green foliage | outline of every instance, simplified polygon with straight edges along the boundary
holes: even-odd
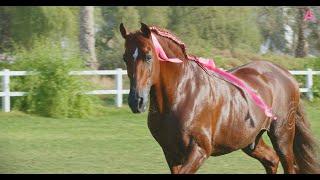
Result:
[[[121,22],[124,23],[128,31],[132,31],[137,30],[140,26],[140,22],[139,24],[140,19],[138,10],[134,7],[130,6],[131,7],[123,7],[101,7],[100,11],[101,11],[104,22],[101,26],[101,30],[97,32],[96,39],[96,45],[97,57],[100,63],[100,69],[113,69],[119,67],[125,68],[125,65],[122,60],[122,55],[124,51],[124,40],[121,36],[119,32],[119,26]]]
[[[100,63],[102,69],[109,69],[117,67],[125,67],[122,61],[123,45],[123,40],[119,34],[119,25],[122,21],[129,31],[138,30],[141,22],[151,25],[155,25],[169,29],[179,37],[186,43],[189,53],[205,57],[212,57],[212,51],[214,47],[221,50],[229,49],[233,52],[237,49],[245,50],[251,52],[258,52],[261,43],[268,38],[272,40],[271,50],[291,54],[295,48],[296,36],[292,45],[288,46],[285,36],[285,31],[284,24],[289,25],[293,30],[293,36],[297,33],[296,20],[297,8],[284,6],[274,7],[219,7],[175,6],[171,7],[167,6],[156,7],[142,6],[138,7],[134,6],[103,6],[95,8],[96,45],[97,57]],[[78,43],[79,13],[79,7],[43,7],[45,6],[13,7],[4,6],[0,8],[0,53],[6,50],[11,50],[12,44],[14,42],[26,48],[32,47],[33,40],[39,37],[44,37],[66,42],[67,46],[70,42]],[[319,38],[319,26],[315,23],[308,22],[308,27],[311,31],[307,37],[310,51],[314,52],[320,49]],[[311,7],[317,19],[320,19],[320,10],[316,7]]]
[[[229,49],[234,50],[235,48],[239,48],[257,52],[259,46],[261,42],[260,35],[255,20],[254,8],[248,7],[235,8],[233,7],[174,7],[171,17],[175,19],[171,24],[170,28],[184,41],[189,48],[191,53],[201,56],[212,56],[212,48],[225,49]]]
[[[313,76],[314,78],[313,77],[314,87],[313,85],[314,90],[315,94],[314,92],[315,97],[316,97],[320,99],[320,75]],[[316,60],[312,62],[312,65],[313,69],[319,71],[320,69],[320,57],[317,58],[313,58]]]
[[[2,7],[1,11],[4,15],[8,16],[7,28],[10,35],[10,40],[26,48],[28,48],[32,46],[34,40],[38,37],[43,37],[62,40],[64,38],[70,39],[70,41],[76,41],[76,38],[78,38],[78,7],[58,7],[30,6],[22,7],[18,6],[16,7]]]
[[[123,60],[123,54],[125,50],[124,47],[124,40],[120,33],[121,32],[115,32],[115,34],[114,38],[110,40],[108,44],[109,48],[105,51],[105,55],[103,60],[101,60],[101,66],[104,67],[108,67],[107,69],[124,68],[125,70],[125,64]]]
[[[320,8],[318,7],[312,6],[314,7],[311,7],[312,10],[316,19],[318,20],[318,23],[310,22],[307,25],[310,31],[311,31],[307,38],[309,45],[309,49],[310,51],[314,50],[318,50],[318,56],[320,55],[319,50],[320,52],[320,28],[319,24],[320,14]]]
[[[140,22],[139,24],[140,18],[139,13],[137,9],[135,7],[131,6],[125,6],[127,7],[122,7],[118,8],[117,19],[121,20],[119,21],[125,24],[128,31],[132,31],[137,30],[140,26]],[[119,22],[118,26],[120,24]]]
[[[149,6],[151,7],[143,6],[138,6],[137,9],[139,12],[140,17],[141,21],[142,22],[148,25],[155,25],[160,27],[167,28],[170,21],[171,8],[167,6]],[[156,17],[158,18],[155,18]]]
[[[124,67],[122,60],[122,55],[124,51],[123,40],[119,33],[119,24],[123,22],[128,31],[134,31],[139,29],[140,25],[140,21],[150,25],[154,25],[166,28],[179,37],[186,45],[190,54],[206,57],[212,57],[212,48],[227,49],[234,49],[238,48],[247,50],[257,52],[261,43],[261,37],[258,26],[255,22],[256,15],[255,13],[256,9],[251,7],[243,7],[239,8],[229,7],[132,7],[100,7],[104,22],[97,34],[97,39],[96,43],[98,58],[101,63],[101,68],[108,69],[118,67]]]
[[[260,31],[262,35],[265,39],[269,38],[273,42],[273,46],[271,46],[272,50],[288,51],[288,49],[286,49],[286,44],[287,42],[285,38],[285,30],[283,25],[285,24],[285,18],[283,12],[283,8],[281,7],[263,7],[257,9],[257,23],[259,27]],[[289,9],[291,11],[295,9]]]
[[[83,64],[80,60],[79,53],[70,49],[64,49],[57,42],[49,41],[46,39],[41,39],[36,41],[32,47],[27,50],[24,48],[18,48],[15,55],[17,60],[15,64],[12,66],[13,70],[23,70],[36,72],[37,73],[23,78],[17,79],[12,88],[22,91],[28,92],[27,96],[21,97],[14,101],[14,106],[15,108],[26,112],[38,114],[43,116],[56,117],[86,117],[95,113],[95,110],[98,103],[96,96],[84,95],[82,93],[89,90],[90,84],[81,77],[67,75],[72,70],[83,70],[84,68]]]
[[[316,57],[297,58],[287,55],[277,55],[270,53],[262,55],[259,55],[255,53],[240,49],[235,49],[233,53],[229,50],[224,50],[214,49],[213,51],[214,55],[213,57],[217,65],[218,66],[227,69],[236,67],[255,60],[264,60],[273,62],[287,69],[292,70],[306,70],[307,68],[311,68],[317,71],[320,67],[319,65],[317,65],[320,61],[320,59]]]
[[[206,17],[202,17],[197,13],[202,13],[200,12],[198,7],[185,7],[177,8],[179,7],[174,7],[172,11],[171,18],[173,20],[170,24],[168,28],[173,33],[178,37],[186,44],[188,53],[206,57],[206,56],[210,56],[212,55],[210,50],[212,47],[212,45],[209,40],[203,40],[205,39],[201,37],[201,31],[204,27],[199,26],[199,21],[203,21]]]
[[[124,50],[124,40],[119,32],[119,24],[123,23],[128,31],[137,31],[140,27],[140,21],[151,25],[155,25],[163,27],[166,27],[169,22],[170,7],[136,7],[132,6],[128,7],[119,7],[101,7],[100,9],[104,21],[100,28],[102,30],[97,33],[97,39],[96,43],[97,51],[97,55],[100,62],[100,68],[105,69],[113,69],[118,67],[125,68],[125,65],[122,59],[122,57]]]

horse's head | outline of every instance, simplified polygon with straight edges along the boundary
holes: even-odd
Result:
[[[151,31],[149,27],[141,22],[141,30],[133,33],[128,33],[126,29],[122,23],[120,25],[120,31],[122,36],[125,40],[125,51],[123,55],[123,60],[125,61],[130,82],[130,91],[128,101],[131,109],[133,113],[140,113],[145,111],[147,104],[149,96],[150,89],[153,84],[157,68],[154,68],[157,61],[154,61],[157,57],[155,53],[151,38]]]

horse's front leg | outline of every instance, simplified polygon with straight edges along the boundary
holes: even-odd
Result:
[[[188,149],[189,150],[187,154],[186,153],[185,161],[175,170],[177,171],[173,171],[173,173],[182,174],[188,174],[195,173],[200,167],[203,164],[204,160],[208,158],[208,156],[205,152],[205,150],[201,148],[198,144],[193,141],[190,145]]]

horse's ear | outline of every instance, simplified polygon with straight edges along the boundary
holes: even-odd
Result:
[[[127,36],[127,31],[123,24],[124,23],[121,23],[119,28],[122,36],[124,38],[128,37]]]
[[[141,24],[141,29],[140,29],[143,34],[146,38],[150,38],[151,34],[151,30],[150,29],[146,24],[142,23]]]

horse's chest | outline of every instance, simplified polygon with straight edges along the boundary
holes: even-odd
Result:
[[[183,144],[183,140],[182,135],[183,137],[185,133],[179,124],[179,122],[175,119],[174,118],[169,116],[156,115],[154,116],[149,116],[148,121],[148,126],[150,131],[152,135],[159,144],[163,147],[169,147],[175,149],[182,144]]]

